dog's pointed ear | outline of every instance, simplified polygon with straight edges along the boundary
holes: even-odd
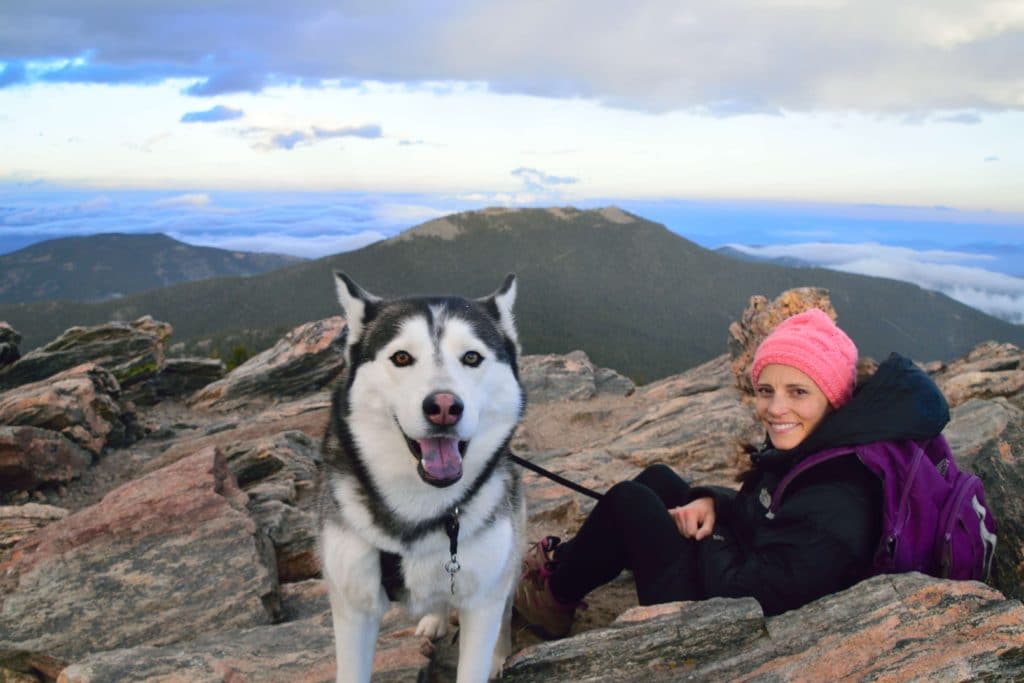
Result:
[[[495,318],[504,334],[513,342],[516,348],[517,354],[522,354],[518,338],[513,311],[517,293],[517,280],[515,274],[510,273],[497,291],[482,300],[483,304]]]
[[[339,271],[334,271],[335,281],[339,302],[344,312],[348,328],[346,344],[352,345],[360,338],[367,318],[368,308],[380,300],[380,298],[365,291],[346,274]]]

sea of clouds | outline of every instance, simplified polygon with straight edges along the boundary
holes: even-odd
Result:
[[[0,254],[46,239],[104,233],[162,233],[189,244],[236,250],[279,253],[311,258],[357,249],[387,237],[413,225],[444,214],[440,209],[392,196],[384,197],[331,193],[219,193],[193,192],[177,193],[137,191],[50,191],[0,195]]]
[[[968,305],[1013,323],[1024,324],[1024,279],[986,269],[986,265],[997,260],[994,255],[959,251],[916,249],[886,245],[875,242],[852,244],[814,242],[771,246],[729,245],[749,255],[767,259],[794,258],[809,264],[846,272],[898,280],[913,283],[923,288],[940,292]]]
[[[1018,324],[1024,324],[1024,221],[1012,216],[973,215],[941,208],[855,207],[746,202],[656,202],[597,200],[575,203],[583,209],[616,203],[640,216],[666,224],[669,229],[710,249],[727,245],[755,257],[767,259],[795,259],[810,265],[909,282],[944,294],[987,313]],[[163,233],[186,243],[226,249],[280,253],[311,258],[357,249],[439,216],[497,204],[544,205],[559,204],[539,187],[514,197],[479,194],[456,196],[410,194],[118,191],[71,190],[45,187],[0,187],[0,254],[43,240],[108,232]]]

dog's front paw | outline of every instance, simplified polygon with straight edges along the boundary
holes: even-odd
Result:
[[[425,615],[419,621],[415,633],[418,636],[424,636],[433,640],[444,636],[448,631],[448,616],[446,612],[436,612]]]

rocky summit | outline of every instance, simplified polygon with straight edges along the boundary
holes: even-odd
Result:
[[[315,556],[315,478],[332,381],[340,369],[344,321],[335,317],[298,326],[272,348],[227,373],[218,360],[167,358],[170,325],[146,318],[72,330],[42,348],[21,354],[19,332],[0,324],[0,681],[78,683],[116,681],[333,681],[335,666],[329,606]],[[515,619],[513,650],[502,681],[789,681],[864,680],[907,681],[1024,680],[1024,413],[1024,350],[992,340],[949,364],[918,359],[948,397],[953,416],[946,433],[962,469],[979,474],[1000,527],[995,566],[989,583],[948,581],[918,574],[878,576],[790,612],[767,619],[754,599],[742,598],[639,607],[628,575],[594,591],[567,639],[543,643]],[[511,444],[519,455],[584,485],[600,491],[656,462],[666,463],[695,483],[731,486],[746,463],[746,447],[764,438],[753,414],[747,375],[753,349],[781,318],[814,305],[843,321],[824,289],[787,291],[774,301],[755,296],[741,318],[724,330],[722,356],[641,387],[612,369],[597,367],[584,352],[523,357],[520,374],[528,393],[528,411]],[[396,606],[384,618],[377,647],[373,681],[453,681],[458,630],[433,643],[414,635],[414,618]],[[573,534],[593,501],[525,471],[531,537]],[[861,359],[863,373],[876,367],[872,359]]]

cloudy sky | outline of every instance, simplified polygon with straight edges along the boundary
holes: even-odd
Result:
[[[620,204],[710,247],[732,242],[762,246],[873,243],[909,249],[915,262],[937,264],[920,255],[938,249],[957,255],[958,281],[977,271],[1023,276],[1010,256],[1024,241],[1024,0],[773,0],[497,1],[189,0],[36,0],[0,3],[0,252],[50,236],[113,230],[158,230],[205,244],[316,255],[357,247],[439,214],[487,205]],[[883,252],[891,275],[910,276],[893,253]],[[836,267],[869,269],[863,258]],[[1024,307],[1019,289],[1009,305]],[[988,281],[973,283],[994,294]]]

